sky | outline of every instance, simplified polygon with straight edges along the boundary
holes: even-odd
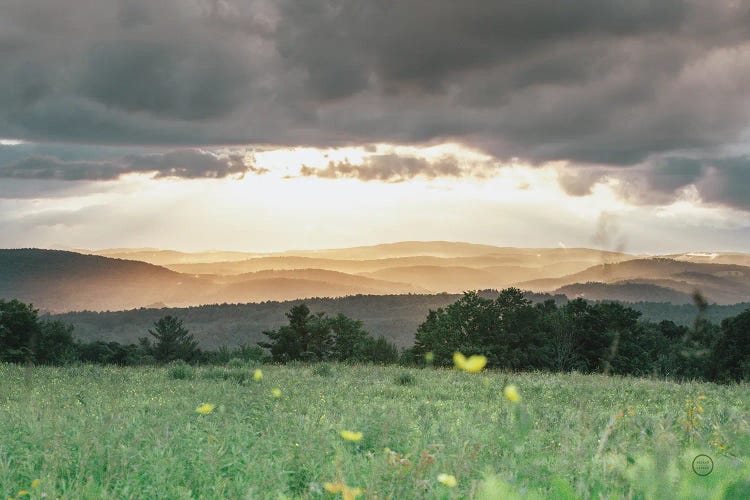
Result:
[[[524,1],[372,0],[365,2],[325,0],[0,0],[0,247],[108,248],[115,247],[158,247],[194,251],[212,249],[259,251],[342,247],[408,240],[449,240],[524,247],[590,247],[639,253],[698,251],[750,251],[750,1],[614,0]]]

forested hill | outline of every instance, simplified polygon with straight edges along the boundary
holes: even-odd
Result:
[[[459,294],[413,295],[362,295],[337,298],[320,298],[294,301],[211,305],[182,308],[138,309],[114,312],[78,312],[56,315],[55,318],[74,325],[76,337],[87,340],[102,339],[124,343],[135,342],[162,316],[169,314],[179,317],[205,348],[250,344],[263,340],[262,331],[279,327],[287,322],[285,315],[292,306],[304,302],[314,311],[324,311],[332,315],[340,313],[363,321],[366,329],[373,335],[382,335],[402,347],[412,346],[417,326],[424,321],[429,310],[449,305],[460,298]],[[626,304],[643,313],[643,319],[657,322],[666,319],[684,325],[692,325],[698,310],[691,304],[677,305],[658,303],[641,302]],[[724,318],[736,315],[748,308],[750,303],[728,306],[709,305],[705,318],[717,323]],[[537,302],[553,297],[560,305],[568,300],[562,295],[528,294],[529,298]],[[481,295],[494,298],[498,292],[486,291]]]
[[[0,254],[0,298],[19,300],[33,303],[44,310],[95,309],[100,310],[139,307],[162,299],[165,295],[171,297],[189,295],[200,287],[200,280],[157,266],[143,262],[108,258],[65,251],[34,249],[1,249]]]

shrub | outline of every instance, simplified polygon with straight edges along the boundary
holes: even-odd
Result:
[[[202,378],[213,380],[232,380],[239,384],[243,384],[250,379],[251,373],[244,369],[237,369],[221,368],[215,367],[217,368],[209,368],[202,373]]]
[[[180,380],[186,380],[194,378],[194,369],[189,365],[182,360],[178,360],[170,364],[170,367],[168,372],[170,378]]]
[[[234,358],[230,359],[226,365],[230,368],[241,368],[245,367],[245,363],[242,359],[238,358]]]
[[[395,383],[398,385],[405,386],[409,386],[414,385],[415,381],[415,377],[411,374],[407,372],[403,372],[395,378]]]
[[[326,363],[322,363],[313,367],[312,372],[315,375],[323,377],[329,377],[333,375],[333,372],[330,366]]]

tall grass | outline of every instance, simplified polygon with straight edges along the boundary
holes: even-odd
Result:
[[[394,498],[750,498],[750,388],[746,385],[731,386],[572,374],[460,373],[456,371],[394,367],[332,365],[329,376],[314,376],[315,366],[265,366],[261,382],[252,380],[252,366],[224,369],[196,368],[193,377],[175,377],[175,368],[35,367],[25,376],[22,366],[0,365],[0,497],[16,497],[21,489],[38,498],[198,498],[332,498],[325,488],[340,484],[363,490],[363,497]],[[713,457],[714,471],[701,477],[690,468],[694,456],[702,453]],[[502,395],[505,383],[517,385],[522,400],[514,404]],[[342,429],[363,433],[361,441],[351,442],[341,438]],[[458,484],[453,488],[438,481],[439,474],[454,475]],[[204,403],[215,404],[213,411],[202,416],[195,409]],[[273,388],[281,389],[281,398],[272,395]]]

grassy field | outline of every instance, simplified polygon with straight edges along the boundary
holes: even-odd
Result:
[[[82,366],[61,368],[27,368],[0,364],[0,496],[34,498],[333,498],[324,485],[339,482],[362,491],[363,498],[750,498],[750,386],[724,386],[587,375],[468,373],[445,370],[333,365],[264,366],[262,381],[253,380],[253,367],[211,368],[125,368]],[[708,476],[697,476],[690,465],[699,453],[711,456],[715,467]],[[513,403],[502,395],[505,383],[516,384],[522,400]],[[341,430],[363,433],[360,441],[343,440]],[[437,480],[441,473],[456,477],[454,488]],[[216,406],[202,415],[196,409],[205,402]]]

